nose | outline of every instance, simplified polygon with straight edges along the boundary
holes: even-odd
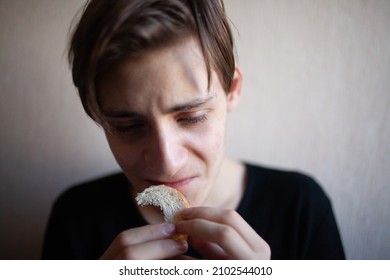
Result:
[[[167,127],[160,127],[150,135],[149,143],[145,143],[146,148],[144,151],[143,156],[146,167],[153,175],[162,177],[163,178],[173,178],[178,171],[184,166],[188,158],[188,152],[185,146],[183,137],[176,131]]]

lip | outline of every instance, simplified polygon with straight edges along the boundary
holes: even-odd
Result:
[[[186,185],[187,185],[196,177],[190,177],[186,178],[173,181],[161,181],[147,180],[147,182],[153,185],[165,185],[175,189],[178,189],[185,186]]]

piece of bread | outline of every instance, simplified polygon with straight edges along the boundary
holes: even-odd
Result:
[[[155,186],[151,186],[147,188],[142,192],[137,194],[136,200],[139,205],[151,205],[159,207],[162,211],[164,216],[165,221],[169,223],[175,223],[180,220],[179,212],[183,209],[189,207],[189,204],[183,194],[175,189],[164,185],[159,185]],[[176,236],[176,238],[182,238],[182,236]]]

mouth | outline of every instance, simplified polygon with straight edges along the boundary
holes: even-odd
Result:
[[[189,184],[195,177],[190,177],[186,178],[172,181],[160,181],[148,180],[146,181],[152,185],[165,185],[172,188],[177,189],[184,187],[184,186]]]

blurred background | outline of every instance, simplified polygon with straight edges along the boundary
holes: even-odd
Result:
[[[226,9],[234,25],[238,62],[244,75],[244,93],[241,105],[228,117],[227,152],[231,157],[267,166],[300,171],[315,177],[331,198],[348,259],[390,259],[390,0],[330,0],[324,1],[302,0],[225,0]],[[66,57],[66,47],[69,27],[75,14],[84,4],[85,0],[0,0],[0,179],[0,259],[39,259],[47,219],[54,199],[66,188],[73,184],[113,172],[119,169],[108,148],[103,133],[84,113],[72,83]]]

